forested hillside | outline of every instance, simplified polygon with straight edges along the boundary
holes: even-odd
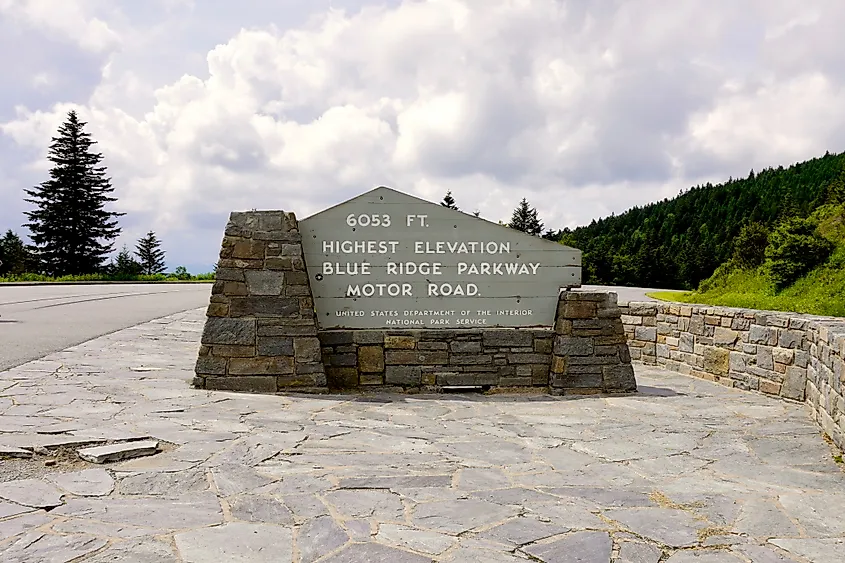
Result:
[[[836,180],[841,180],[845,170],[845,153],[834,154],[827,153],[822,157],[796,164],[787,168],[768,169],[755,173],[753,169],[746,179],[730,179],[723,184],[697,186],[672,199],[634,208],[622,214],[594,221],[588,226],[546,234],[546,238],[551,238],[583,250],[584,283],[624,285],[673,289],[695,289],[703,279],[710,277],[718,266],[730,259],[734,251],[734,240],[745,225],[756,222],[771,230],[783,220],[791,216],[806,217],[829,199],[829,191]]]

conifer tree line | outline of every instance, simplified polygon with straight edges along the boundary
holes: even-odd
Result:
[[[31,274],[42,274],[53,277],[94,274],[117,276],[153,275],[165,272],[165,255],[160,242],[152,230],[139,240],[133,254],[125,246],[113,261],[107,262],[108,257],[114,250],[114,242],[122,232],[117,220],[125,214],[107,209],[116,200],[113,196],[114,188],[103,164],[103,155],[95,150],[96,144],[75,111],[71,110],[49,145],[48,156],[51,166],[48,179],[37,186],[25,190],[25,201],[34,208],[24,213],[28,221],[24,225],[29,231],[32,245],[26,246],[18,234],[9,229],[0,240],[0,276]]]
[[[583,279],[585,284],[617,285],[673,289],[696,289],[720,268],[754,269],[765,265],[776,289],[783,289],[827,259],[834,248],[819,233],[812,213],[825,205],[845,205],[845,153],[835,154],[828,152],[823,156],[790,166],[766,169],[742,179],[729,178],[725,183],[700,185],[681,192],[678,196],[597,220],[576,229],[545,229],[536,209],[524,198],[514,210],[508,227],[535,235],[582,250]],[[458,210],[453,193],[448,192],[440,204]]]

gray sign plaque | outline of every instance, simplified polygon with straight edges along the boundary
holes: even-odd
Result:
[[[560,288],[581,286],[581,254],[579,250],[521,232],[384,187],[380,187],[300,221],[305,259],[320,327],[324,329],[341,328],[448,328],[534,327],[553,325]]]

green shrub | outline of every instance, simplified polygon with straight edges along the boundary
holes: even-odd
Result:
[[[758,222],[751,222],[743,227],[733,243],[733,252],[732,261],[738,267],[742,269],[753,269],[759,267],[764,263],[766,256],[766,252],[769,242],[769,231],[765,226]]]
[[[767,268],[771,279],[775,287],[779,291],[789,286],[826,260],[833,251],[834,245],[817,232],[817,223],[813,220],[796,217],[792,217],[781,224],[771,235],[769,245],[766,249]]]

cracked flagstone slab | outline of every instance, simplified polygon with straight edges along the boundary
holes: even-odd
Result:
[[[0,498],[17,504],[37,508],[53,508],[61,505],[64,494],[61,490],[54,486],[37,479],[25,479],[0,483]]]
[[[223,519],[222,509],[215,494],[208,492],[190,494],[183,497],[170,499],[137,497],[121,498],[83,499],[71,499],[64,505],[54,510],[52,514],[87,518],[109,523],[143,527],[158,527],[176,530],[201,526],[208,526],[221,523]]]
[[[109,494],[113,491],[115,484],[113,479],[109,473],[103,469],[88,469],[76,472],[57,474],[50,477],[51,481],[66,491],[77,496],[104,496]]]
[[[441,530],[447,533],[460,534],[482,526],[504,521],[510,517],[514,516],[519,512],[516,507],[499,505],[486,501],[474,499],[460,499],[452,501],[425,503],[416,506],[413,513],[413,522],[422,527],[437,530]]]
[[[0,547],[0,559],[6,563],[27,563],[34,562],[71,561],[92,553],[107,545],[107,540],[88,535],[61,536],[39,532],[30,532]]]
[[[691,551],[679,551],[670,556],[665,563],[744,563],[740,557],[731,553],[724,551],[714,551],[695,550]]]
[[[229,500],[230,512],[234,519],[251,522],[260,522],[278,524],[292,524],[294,520],[293,513],[283,502],[269,495],[241,495]]]
[[[621,542],[619,558],[616,563],[659,563],[663,553],[661,549],[653,545],[649,544],[628,541],[628,542]]]
[[[120,479],[118,487],[121,494],[126,495],[161,496],[180,496],[185,494],[208,490],[209,484],[205,472],[196,470],[187,470],[182,472],[168,472],[144,473],[124,477]]]
[[[158,451],[158,442],[153,440],[138,441],[79,449],[77,452],[80,458],[86,461],[100,464],[112,461],[118,461],[133,458],[152,455]]]
[[[322,516],[306,522],[298,528],[296,543],[301,563],[310,563],[346,544],[349,539],[348,534],[330,516]]]
[[[706,527],[706,523],[698,522],[688,513],[681,510],[660,508],[632,508],[630,509],[615,509],[604,512],[605,516],[620,523],[623,527],[640,536],[648,538],[668,546],[679,548],[695,546],[698,542],[698,530]]]
[[[779,538],[769,540],[770,543],[796,556],[805,558],[814,563],[841,563],[842,559],[843,550],[845,550],[845,538],[809,538],[805,539],[791,538],[784,539]]]
[[[611,559],[612,543],[610,536],[604,532],[596,532],[587,531],[572,533],[556,539],[533,544],[522,548],[524,552],[546,563],[610,563]]]
[[[45,525],[54,520],[46,512],[38,510],[37,512],[24,514],[3,520],[0,520],[0,542],[28,530]]]
[[[380,544],[368,542],[351,544],[345,547],[338,552],[321,559],[320,563],[370,563],[379,562],[402,563],[432,563],[432,558]]]
[[[426,530],[421,530],[402,525],[390,524],[381,524],[375,538],[379,542],[431,555],[438,555],[456,545],[457,541],[455,537]]]
[[[285,563],[289,563],[293,561],[292,531],[288,528],[266,524],[240,523],[228,523],[221,526],[199,529],[175,534],[175,543],[180,556],[185,563]]]

